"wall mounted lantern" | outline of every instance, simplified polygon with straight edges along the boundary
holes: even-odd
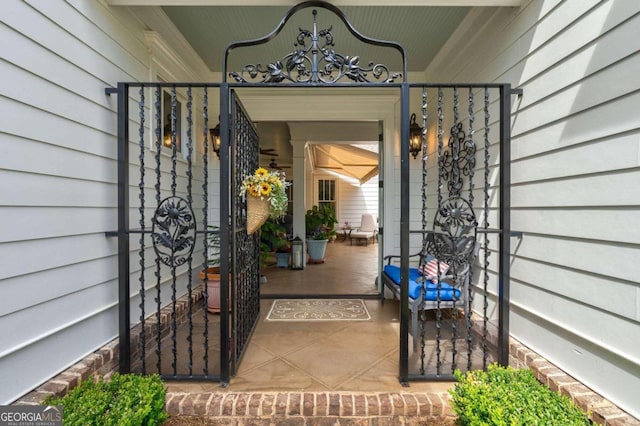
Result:
[[[167,117],[166,122],[163,129],[163,145],[168,148],[171,148],[172,144],[172,134],[171,119],[171,115],[170,113]]]
[[[409,151],[412,156],[415,159],[422,149],[422,128],[416,122],[416,114],[412,113],[410,120],[410,127],[409,131],[410,135],[409,140]]]
[[[220,157],[221,142],[220,131],[220,124],[218,123],[215,128],[213,128],[209,130],[210,134],[210,137],[213,149],[219,159]]]
[[[297,269],[299,270],[304,269],[304,242],[297,236],[291,241],[291,269]]]

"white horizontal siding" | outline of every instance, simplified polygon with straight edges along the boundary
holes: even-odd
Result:
[[[13,84],[3,86],[2,95],[35,108],[48,111],[50,113],[87,126],[91,128],[99,129],[105,125],[102,117],[105,113],[109,115],[112,111],[105,105],[99,105],[89,102],[84,98],[69,91],[63,87],[54,85],[41,77],[30,74],[22,69],[5,62],[0,62],[0,73],[10,80]],[[52,104],[51,100],[56,100]]]
[[[512,229],[524,231],[523,239],[512,239],[511,334],[554,363],[637,417],[640,413],[634,389],[640,388],[640,351],[636,343],[640,337],[640,234],[634,225],[640,220],[639,192],[640,172],[640,119],[636,111],[640,102],[640,31],[640,2],[612,0],[580,2],[533,0],[521,9],[473,10],[426,73],[429,81],[482,81],[508,82],[523,89],[523,97],[513,97],[512,134]],[[474,33],[473,41],[462,36]],[[490,276],[492,286],[496,277]]]
[[[586,178],[591,178],[600,173],[614,171],[619,175],[624,176],[623,170],[636,168],[640,151],[638,143],[640,139],[640,130],[635,130],[626,133],[609,135],[594,141],[590,141],[540,153],[512,161],[512,184],[516,186],[541,180],[564,179],[586,175]],[[603,151],[608,152],[607,161],[603,161],[602,156]],[[593,190],[595,196],[607,196],[599,191]],[[621,196],[626,196],[626,191],[621,191]]]
[[[98,1],[71,0],[67,1],[11,0],[4,5],[0,34],[0,70],[6,83],[0,87],[0,209],[3,222],[0,243],[0,332],[3,337],[0,347],[0,404],[9,403],[117,336],[117,239],[105,237],[105,232],[117,229],[117,185],[116,95],[106,96],[104,90],[120,81],[146,81],[153,77],[143,25],[125,9],[108,7]],[[131,113],[130,176],[131,226],[138,227],[138,180],[140,173],[138,156],[139,92],[133,89],[128,100]],[[151,144],[152,100],[150,91],[146,93],[145,118],[145,220],[148,225],[153,214],[156,194],[155,157],[147,151]],[[138,322],[139,235],[133,235],[131,241],[132,321]],[[202,163],[201,94],[194,92],[194,176],[200,175],[196,168]],[[161,153],[160,198],[171,195],[171,156]],[[147,237],[145,252],[145,281],[148,288],[156,285],[153,251]],[[185,195],[187,190],[186,161],[179,152],[176,168],[177,195]],[[192,183],[198,228],[202,227],[202,177],[195,177]],[[187,281],[188,268],[186,264],[178,270],[177,292],[183,294]],[[169,285],[166,267],[161,267],[161,288]],[[184,62],[180,65],[203,70],[203,65]],[[172,294],[164,290],[162,304],[168,301]],[[199,258],[193,272],[203,264]],[[195,254],[197,259],[203,249],[197,248]]]
[[[544,235],[528,234],[520,242],[512,244],[512,253],[520,259],[543,263],[540,267],[548,269],[545,273],[536,274],[535,277],[544,277],[548,274],[564,273],[564,271],[552,271],[554,265],[597,277],[602,277],[627,281],[632,284],[637,281],[637,270],[629,266],[637,262],[639,249],[633,245],[611,242],[607,244],[597,240],[585,240],[573,238],[563,238],[553,235]],[[521,280],[525,280],[526,276],[521,274],[516,277]],[[528,279],[533,282],[537,280]],[[577,257],[576,253],[581,253]]]
[[[35,206],[63,207],[72,206],[108,207],[113,205],[112,201],[116,196],[117,188],[114,183],[82,180],[52,175],[40,175],[40,174],[0,171],[0,205],[6,205],[11,204],[22,207]],[[82,198],[77,197],[82,193]],[[59,190],[64,187],[64,191]]]
[[[640,187],[636,184],[640,178],[640,171],[631,169],[630,171],[615,171],[602,175],[589,175],[583,177],[544,181],[539,181],[512,186],[512,206],[516,208],[527,207],[565,207],[618,206],[622,207],[632,205],[640,199]],[[609,189],[618,188],[615,192]],[[556,169],[560,168],[558,163]]]
[[[68,294],[72,294],[83,290],[89,286],[109,282],[113,285],[117,277],[117,259],[114,255],[108,257],[89,260],[78,263],[18,276],[2,281],[2,290],[5,300],[0,309],[0,316],[30,308],[54,299],[63,297]]]
[[[354,182],[348,182],[339,178],[339,207],[338,226],[342,226],[346,222],[353,226],[360,226],[362,214],[367,213],[372,214],[377,217],[378,215],[378,177],[376,176],[361,185]]]
[[[109,208],[96,208],[88,207],[84,208],[66,207],[53,208],[7,207],[2,207],[2,217],[13,225],[3,232],[0,243],[37,239],[41,239],[97,233],[103,233],[107,230],[117,229],[116,206]]]
[[[46,271],[59,267],[117,255],[117,240],[105,238],[104,233],[75,236],[66,236],[57,238],[19,241],[0,244],[0,261],[3,265],[0,269],[0,278],[8,278],[32,273],[40,271]],[[4,287],[0,287],[0,291],[4,291]]]
[[[593,309],[598,309],[602,312],[615,312],[625,317],[637,319],[636,293],[637,289],[632,281],[620,279],[615,275],[603,275],[596,264],[591,267],[598,271],[590,272],[570,269],[550,256],[546,256],[545,262],[515,256],[511,266],[511,276],[515,281],[538,291],[535,300],[547,300],[542,296],[542,292],[546,292],[552,298],[566,299]],[[516,295],[512,297],[513,302],[522,305],[527,299],[522,295]],[[582,322],[579,316],[571,319],[582,324],[573,324],[574,327],[591,326]],[[544,277],[531,283],[526,283],[525,279],[530,279],[530,277]],[[604,252],[602,258],[609,257]],[[580,244],[573,244],[577,248]]]
[[[3,15],[4,21],[17,32],[26,36],[44,48],[56,54],[59,61],[69,62],[75,65],[80,73],[87,72],[101,79],[105,84],[112,85],[118,81],[145,80],[148,76],[147,54],[142,31],[140,24],[131,19],[127,22],[118,23],[128,15],[119,13],[110,19],[112,24],[111,33],[106,32],[107,28],[98,27],[70,5],[37,0],[26,2],[12,1]],[[94,13],[108,14],[98,2],[92,9]],[[122,43],[115,42],[113,34],[119,34],[118,38],[122,38]],[[67,26],[67,22],[74,22],[75,26]],[[108,9],[115,14],[115,9]]]
[[[117,296],[118,288],[114,281],[90,286],[85,285],[80,289],[64,296],[57,298],[13,312],[9,315],[5,316],[0,324],[0,332],[4,336],[10,335],[12,330],[20,330],[19,335],[13,339],[4,339],[0,344],[0,357],[19,347],[30,344],[45,335],[55,333],[57,329],[64,328],[80,319],[96,315],[100,311],[111,309],[117,306]]]
[[[114,337],[114,328],[118,321],[117,309],[113,308],[106,311],[100,312],[85,318],[77,318],[79,322],[72,324],[65,328],[54,330],[49,330],[55,332],[33,341],[28,345],[8,354],[1,359],[3,375],[0,381],[2,388],[4,400],[11,401],[14,396],[28,393],[37,385],[48,379],[75,362],[79,361],[87,354],[99,348],[106,342]],[[18,334],[12,331],[11,335]]]
[[[43,178],[50,177],[63,177],[75,180],[90,181],[105,183],[116,183],[113,171],[117,164],[115,158],[111,161],[103,155],[93,154],[47,142],[34,140],[20,136],[5,134],[3,138],[3,143],[0,147],[1,154],[0,159],[0,169],[32,174],[36,174]],[[74,164],[72,168],[66,164]]]
[[[92,155],[106,157],[115,159],[117,155],[117,145],[115,141],[115,114],[109,113],[110,117],[107,120],[110,128],[100,131],[49,113],[22,103],[11,100],[0,95],[0,109],[10,112],[0,116],[0,123],[2,127],[2,132],[33,141],[40,141],[68,149],[72,151],[87,152],[92,151]],[[86,143],[91,140],[91,144]],[[9,157],[7,161],[13,158]]]

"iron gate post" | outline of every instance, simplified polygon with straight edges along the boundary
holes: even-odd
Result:
[[[505,367],[509,364],[509,335],[510,295],[510,253],[511,221],[510,172],[511,150],[510,144],[511,138],[511,96],[512,92],[510,84],[500,85],[500,167],[500,192],[499,227],[500,231],[499,238],[499,282],[498,295],[499,299],[498,338],[498,362]]]
[[[408,296],[409,278],[408,274],[409,268],[409,153],[408,143],[409,137],[409,83],[403,82],[401,88],[401,132],[400,136],[401,158],[401,211],[400,232],[401,278],[400,276],[401,290],[401,299],[400,303],[401,309],[400,334],[400,357],[399,380],[405,386],[408,382],[409,375],[408,368],[408,344],[409,300]]]
[[[117,168],[118,184],[117,188],[118,204],[118,259],[119,305],[119,373],[130,373],[130,310],[129,287],[130,262],[129,255],[129,177],[128,170],[129,148],[128,144],[129,138],[129,128],[128,124],[129,112],[128,100],[129,96],[129,86],[125,83],[118,83],[117,114],[118,163]]]
[[[221,353],[220,357],[221,381],[223,386],[229,385],[230,377],[230,361],[229,307],[229,255],[223,255],[230,253],[230,220],[230,189],[231,183],[229,179],[229,88],[227,82],[222,82],[220,89],[220,136],[221,140],[220,155],[220,228],[221,254],[220,271],[221,275],[220,292],[221,297],[220,324],[220,343]]]

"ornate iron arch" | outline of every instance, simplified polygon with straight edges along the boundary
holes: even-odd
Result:
[[[324,85],[337,83],[347,79],[352,83],[370,84],[391,83],[402,77],[403,82],[407,83],[407,62],[404,48],[399,43],[368,38],[355,29],[342,11],[332,4],[318,0],[312,0],[300,3],[289,10],[275,29],[269,34],[261,38],[233,43],[226,47],[223,62],[223,82],[227,82],[227,75],[239,83],[277,84],[282,83]],[[261,45],[275,38],[282,30],[289,19],[300,10],[312,7],[327,9],[338,16],[352,35],[364,43],[395,49],[400,53],[402,60],[402,72],[391,72],[386,65],[372,61],[363,67],[359,56],[342,54],[336,51],[332,28],[318,30],[317,19],[317,10],[313,10],[313,23],[312,30],[300,28],[293,51],[265,66],[259,63],[245,65],[241,70],[227,73],[228,57],[231,51],[238,48]]]

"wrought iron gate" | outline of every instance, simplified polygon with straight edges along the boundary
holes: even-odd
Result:
[[[259,314],[258,260],[259,250],[257,235],[246,235],[246,203],[239,194],[243,176],[258,167],[258,138],[256,129],[233,92],[231,96],[230,127],[225,119],[222,123],[233,143],[225,136],[226,151],[220,153],[220,187],[210,188],[210,171],[213,158],[210,144],[209,96],[221,85],[189,83],[119,83],[117,90],[107,89],[107,93],[118,93],[118,231],[108,235],[118,237],[119,264],[120,370],[124,372],[159,373],[165,378],[219,380],[226,383],[237,368]],[[232,205],[221,206],[217,215],[212,215],[211,197],[227,199],[232,195]],[[213,280],[209,266],[220,265],[220,281]],[[135,133],[129,129],[132,122],[136,122],[135,146],[129,138]],[[135,113],[129,110],[130,99],[135,99],[137,106]],[[208,306],[209,299],[215,299],[219,308]],[[129,148],[136,146],[136,154],[130,157]],[[136,224],[130,227],[130,217]]]
[[[257,130],[239,100],[235,92],[231,90],[230,95],[230,153],[230,171],[229,178],[231,193],[231,227],[230,231],[233,256],[231,260],[231,270],[234,277],[231,289],[232,316],[230,341],[231,345],[230,375],[235,374],[239,362],[246,348],[259,316],[260,307],[259,278],[259,260],[260,256],[259,233],[247,235],[247,199],[239,194],[244,176],[253,174],[258,166],[259,143]],[[221,161],[225,162],[224,155],[221,155]],[[225,187],[223,179],[221,184]],[[230,377],[224,373],[224,377]]]
[[[453,380],[455,370],[485,369],[490,361],[508,365],[508,347],[510,222],[510,135],[511,95],[520,92],[512,90],[508,84],[437,84],[411,83],[412,93],[420,98],[420,124],[412,123],[411,133],[418,132],[419,145],[403,144],[403,150],[413,149],[412,154],[421,172],[421,181],[410,180],[408,166],[401,169],[402,214],[401,227],[401,318],[400,379],[404,382],[411,380]],[[408,225],[409,200],[411,196],[419,204],[420,227],[411,230]],[[414,275],[416,270],[425,267],[432,257],[432,267],[437,264],[437,270],[430,279]],[[418,256],[409,254],[409,241],[412,234],[419,235]],[[408,292],[416,285],[419,297]],[[489,310],[489,304],[497,308],[493,315]],[[410,154],[403,151],[402,156],[406,159]],[[498,257],[491,263],[491,254]],[[417,264],[410,265],[412,256]]]
[[[405,50],[396,43],[373,40],[360,35],[336,6],[316,0],[293,6],[273,33],[262,39],[232,44],[225,53],[222,83],[119,83],[117,89],[107,89],[107,93],[118,93],[118,231],[111,234],[118,237],[120,318],[120,367],[123,372],[159,373],[166,378],[228,381],[235,372],[259,317],[259,237],[246,234],[246,201],[239,195],[243,177],[258,168],[258,132],[232,89],[239,87],[269,87],[283,83],[291,87],[343,86],[396,88],[400,96],[400,224],[397,230],[383,223],[386,236],[395,231],[399,237],[400,341],[399,376],[402,383],[412,379],[451,379],[454,368],[484,368],[492,358],[506,364],[508,357],[510,199],[509,194],[510,97],[513,92],[509,84],[408,84]],[[313,10],[313,31],[301,30],[294,51],[266,67],[250,63],[240,71],[226,73],[227,57],[232,49],[265,43],[278,34],[291,15],[310,6],[331,10],[360,41],[398,50],[402,58],[402,72],[391,72],[386,65],[372,63],[363,68],[349,56],[336,52],[331,29],[318,32]],[[422,266],[428,253],[454,265],[454,280],[464,271],[468,278],[462,319],[454,299],[450,318],[445,318],[441,304],[441,281],[436,279],[435,321],[422,314],[412,334],[420,349],[410,352],[410,260],[412,233],[418,235]],[[212,168],[209,144],[209,91],[220,90],[219,193],[211,192],[209,173]],[[409,136],[410,93],[419,90],[422,123],[419,152],[422,180],[417,183],[410,180]],[[208,315],[209,279],[197,277],[209,265],[211,236],[218,236],[220,257],[220,315]],[[489,300],[498,307],[496,342],[489,339],[490,316],[487,311]],[[410,229],[410,198],[420,199],[420,228]],[[498,253],[497,267],[490,271],[489,252]],[[137,121],[137,137],[130,141],[130,123]],[[472,260],[465,248],[473,247],[474,257],[465,271],[462,260]],[[498,148],[499,166],[493,167],[491,151]],[[490,274],[498,276],[494,288],[488,288]],[[436,185],[427,184],[432,172],[437,174]],[[129,157],[129,146],[137,146],[137,156]],[[492,170],[497,173],[498,187],[491,183]],[[497,246],[490,246],[489,236],[497,235]],[[131,98],[137,103],[137,111],[129,111]],[[497,192],[498,203],[489,203],[493,191]],[[219,210],[209,204],[218,196]],[[428,282],[422,280],[422,293],[427,291]],[[138,258],[138,266],[132,269],[131,260]],[[137,218],[135,227],[129,224],[130,217]],[[133,293],[130,282],[140,283]],[[483,125],[476,125],[476,117],[481,117]],[[132,329],[132,317],[140,320]],[[495,120],[489,112],[498,109]],[[498,348],[491,355],[490,346]]]

